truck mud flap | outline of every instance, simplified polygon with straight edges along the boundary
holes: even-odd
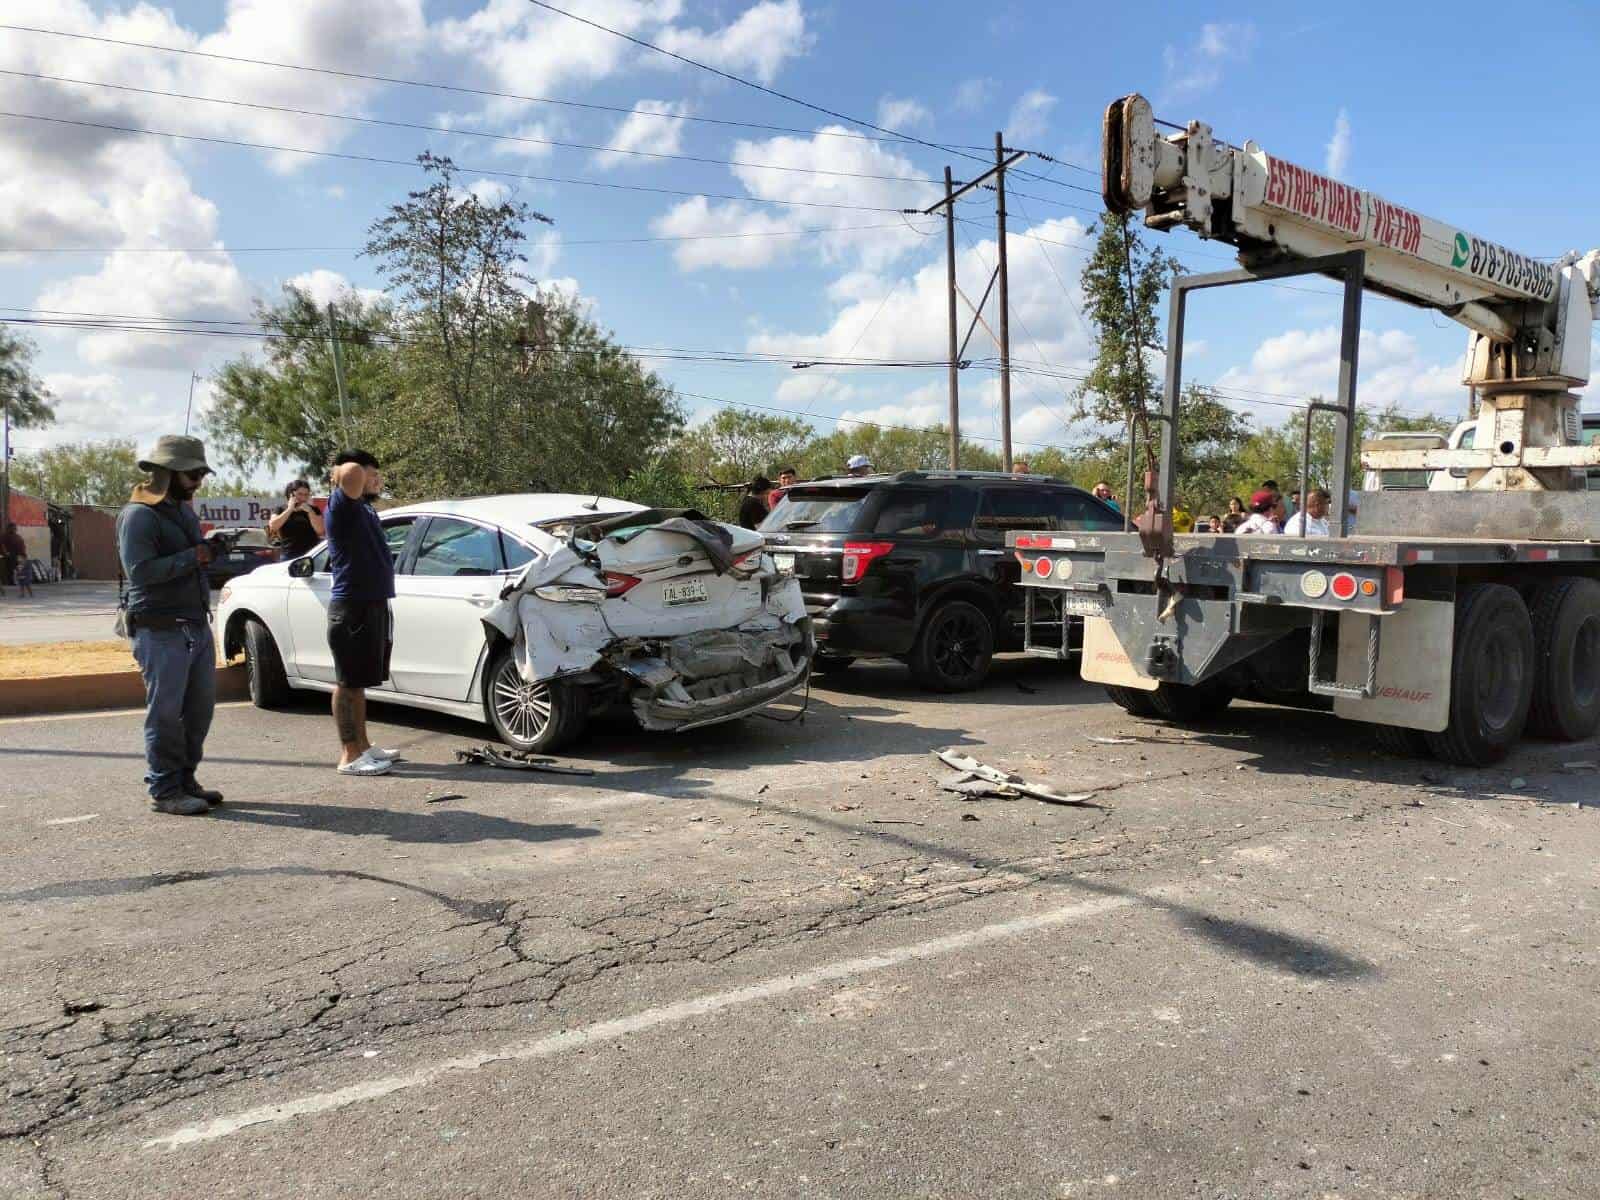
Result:
[[[1118,638],[1108,618],[1086,617],[1084,621],[1080,676],[1085,681],[1149,691],[1157,690],[1158,681],[1137,671]]]
[[[1381,653],[1378,662],[1375,696],[1368,699],[1338,698],[1334,704],[1334,714],[1345,719],[1438,732],[1448,724],[1455,604],[1451,601],[1407,599],[1397,611],[1382,617]],[[1367,633],[1365,620],[1340,621],[1337,678],[1345,682],[1366,677]]]

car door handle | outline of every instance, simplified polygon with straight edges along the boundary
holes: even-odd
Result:
[[[488,607],[495,603],[498,598],[496,595],[485,593],[472,593],[466,597],[470,603],[476,606],[483,607]]]

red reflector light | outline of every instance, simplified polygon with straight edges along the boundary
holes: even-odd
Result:
[[[1330,590],[1335,598],[1342,601],[1348,601],[1356,595],[1358,585],[1354,576],[1347,572],[1341,572],[1333,576],[1330,582]]]
[[[606,584],[606,597],[611,598],[620,597],[642,582],[639,578],[619,572],[605,572],[604,577]]]
[[[847,542],[843,548],[842,571],[842,583],[847,584],[854,584],[862,579],[873,561],[886,555],[894,549],[894,542]]]
[[[1385,589],[1384,602],[1386,606],[1393,607],[1402,603],[1404,599],[1404,572],[1402,568],[1396,567],[1388,567],[1385,574]]]

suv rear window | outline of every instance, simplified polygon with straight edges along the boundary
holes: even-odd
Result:
[[[850,489],[826,488],[813,490],[791,489],[759,526],[760,532],[805,531],[836,533],[852,533],[871,489]]]
[[[1073,491],[1018,487],[985,489],[974,527],[980,536],[1002,540],[1006,533],[1015,531],[1120,530],[1123,522],[1091,497]]]

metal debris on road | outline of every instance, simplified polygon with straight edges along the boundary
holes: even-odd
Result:
[[[1087,740],[1093,743],[1107,745],[1128,745],[1135,744],[1135,739],[1126,737],[1111,736],[1085,735]]]
[[[567,775],[591,776],[595,773],[592,769],[571,767],[556,764],[552,759],[534,756],[525,752],[486,745],[479,747],[458,750],[454,752],[458,763],[469,764],[490,765],[511,769],[528,770]]]
[[[922,826],[925,822],[914,820],[881,819],[869,819],[868,823],[876,825],[909,825]]]
[[[442,794],[438,796],[430,796],[425,799],[425,803],[432,804],[465,799],[465,794],[451,792]]]
[[[1095,792],[1064,794],[981,762],[954,748],[934,751],[935,756],[947,765],[955,769],[957,773],[940,781],[939,788],[973,799],[985,797],[1013,800],[1026,796],[1043,802],[1064,805],[1088,805]]]

